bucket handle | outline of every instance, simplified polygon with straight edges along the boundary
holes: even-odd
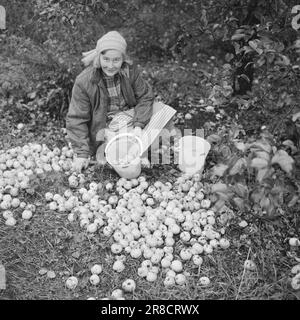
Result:
[[[117,135],[111,139],[108,143],[105,148],[105,154],[107,154],[108,149],[113,142],[119,138],[120,138],[124,136],[132,137],[136,139],[139,144],[140,148],[140,152],[139,156],[143,155],[142,154],[142,148],[143,150],[142,143],[142,142],[140,138],[135,135],[131,133],[122,133],[118,135]]]

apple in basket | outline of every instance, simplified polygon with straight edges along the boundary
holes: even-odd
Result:
[[[132,163],[135,159],[138,159],[139,152],[141,147],[135,137],[129,134],[121,134],[114,137],[108,144],[105,151],[107,155],[110,160],[109,162],[113,165],[122,166],[126,166]]]
[[[126,155],[125,157],[119,160],[119,164],[121,165],[125,165],[129,164],[135,159],[135,155],[131,153],[131,154]]]
[[[123,158],[119,160],[117,164],[122,165],[127,165],[133,162],[137,157],[137,153],[135,148],[131,148],[129,151],[129,153],[123,157]]]

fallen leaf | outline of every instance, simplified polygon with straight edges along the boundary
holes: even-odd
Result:
[[[56,275],[54,271],[48,271],[47,273],[47,277],[51,279],[53,279],[57,276]]]
[[[28,194],[33,195],[34,195],[35,191],[33,188],[27,188],[26,191]]]
[[[39,274],[42,275],[46,274],[48,271],[46,268],[43,268],[39,270]]]
[[[85,239],[83,234],[81,233],[77,233],[75,234],[74,235],[74,241],[77,243],[83,242],[84,240]]]
[[[252,40],[248,42],[250,47],[255,50],[258,54],[262,54],[263,52],[264,51],[260,48],[258,46],[260,42],[260,40],[256,39],[254,40]]]
[[[239,224],[239,225],[241,228],[245,228],[248,224],[245,220],[242,220]]]
[[[76,258],[77,260],[80,256],[80,252],[78,251],[74,251],[76,252],[72,253],[72,257]]]
[[[28,93],[27,96],[28,98],[32,99],[32,100],[36,98],[37,94],[37,92],[30,92],[32,93]]]

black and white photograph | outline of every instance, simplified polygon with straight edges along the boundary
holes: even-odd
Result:
[[[66,314],[92,312],[90,319],[201,316],[207,301],[300,300],[300,0],[0,0],[0,304],[17,313],[18,307],[7,302],[24,300],[73,301],[74,305],[64,306]],[[55,309],[49,305],[44,311],[54,315]],[[82,304],[78,300],[97,300]],[[247,311],[254,316],[255,307]],[[218,308],[208,308],[213,314]]]

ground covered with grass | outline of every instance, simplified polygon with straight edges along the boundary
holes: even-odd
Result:
[[[62,172],[51,171],[31,179],[29,188],[19,193],[19,200],[35,205],[35,213],[29,221],[20,218],[20,210],[16,208],[17,223],[13,227],[5,225],[5,219],[0,216],[0,262],[6,269],[6,290],[0,290],[0,298],[17,300],[32,299],[58,300],[95,298],[100,299],[109,297],[114,289],[120,289],[123,281],[129,278],[136,280],[136,291],[124,295],[125,299],[166,300],[170,299],[187,300],[254,300],[258,299],[279,300],[292,300],[300,298],[300,292],[291,288],[291,268],[299,262],[299,247],[290,247],[289,238],[299,236],[299,225],[298,208],[292,210],[286,207],[275,219],[228,207],[229,219],[219,226],[226,228],[226,237],[230,242],[230,247],[225,250],[218,248],[210,254],[203,254],[203,262],[201,266],[196,266],[190,261],[184,262],[184,270],[187,281],[184,285],[164,286],[163,275],[159,273],[156,282],[150,282],[138,276],[138,269],[143,258],[133,259],[130,255],[126,255],[125,270],[119,274],[112,269],[115,257],[111,250],[112,239],[103,235],[101,229],[94,233],[89,233],[77,223],[68,221],[68,212],[59,212],[50,210],[44,195],[48,192],[62,194],[70,188],[67,176]],[[186,66],[169,65],[147,66],[145,75],[155,87],[162,100],[175,107],[178,111],[177,126],[181,128],[204,128],[206,136],[214,133],[222,126],[231,125],[240,119],[246,132],[257,132],[264,123],[263,117],[257,117],[255,110],[244,115],[243,111],[236,110],[231,107],[212,110],[207,103],[207,95],[200,79],[186,70]],[[45,114],[14,110],[5,108],[3,103],[0,131],[0,149],[4,151],[33,142],[46,145],[52,150],[56,147],[62,148],[67,145],[63,121],[52,120]],[[176,166],[157,165],[150,168],[143,168],[142,175],[150,185],[157,181],[174,183],[181,173]],[[105,185],[118,182],[119,177],[111,168],[92,165],[84,173],[86,186],[93,181]],[[100,278],[100,284],[95,286],[89,282],[91,266],[101,264],[103,268]],[[201,182],[208,186],[212,183],[206,173],[216,159],[209,155]],[[68,276],[76,276],[79,280],[78,286],[73,291],[67,288],[65,283]],[[247,270],[244,265],[245,260],[256,262],[254,270]],[[210,284],[206,287],[201,286],[199,279],[204,276],[210,278]],[[182,243],[177,237],[174,256],[178,256]],[[107,200],[111,192],[105,192],[100,196]],[[221,213],[216,213],[216,218],[221,219]],[[192,118],[185,116],[189,112]]]

